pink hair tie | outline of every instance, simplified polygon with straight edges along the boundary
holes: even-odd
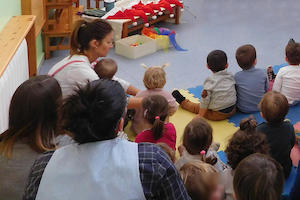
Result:
[[[155,118],[156,120],[161,118],[159,117],[161,116],[156,116]]]
[[[200,153],[201,155],[205,155],[206,153],[205,149],[204,151],[203,149]]]

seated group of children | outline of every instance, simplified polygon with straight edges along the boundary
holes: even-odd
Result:
[[[236,50],[236,61],[243,70],[233,75],[227,71],[228,65],[226,53],[220,50],[211,51],[207,57],[207,67],[214,73],[204,81],[201,103],[193,103],[180,94],[178,90],[173,91],[172,94],[162,89],[166,83],[166,74],[163,67],[154,66],[147,69],[144,76],[144,84],[147,89],[138,93],[136,97],[143,97],[142,108],[136,109],[131,128],[137,135],[135,142],[147,142],[156,143],[162,147],[170,157],[181,174],[187,189],[192,199],[216,200],[221,199],[234,199],[234,193],[237,199],[249,199],[242,196],[250,195],[254,198],[261,193],[266,193],[270,200],[279,199],[283,189],[284,179],[289,176],[292,165],[290,153],[296,141],[293,125],[285,118],[289,111],[289,107],[297,104],[300,99],[300,44],[291,40],[286,47],[286,60],[290,65],[280,70],[275,79],[272,91],[269,91],[269,82],[267,74],[264,70],[255,67],[257,61],[255,48],[251,45],[243,45]],[[259,124],[252,118],[241,120],[240,128],[231,138],[225,151],[228,157],[228,165],[221,161],[217,153],[219,146],[213,142],[213,129],[203,118],[211,120],[224,120],[234,115],[238,111],[248,113],[259,111],[266,122]],[[176,130],[174,125],[168,121],[168,117],[174,114],[178,108],[176,101],[185,109],[199,115],[185,127],[182,144],[178,149],[180,153],[180,159],[176,160],[175,156],[176,146]],[[103,59],[95,65],[95,70],[101,78],[112,78],[117,70],[117,65],[112,59]],[[259,181],[256,186],[255,181]]]

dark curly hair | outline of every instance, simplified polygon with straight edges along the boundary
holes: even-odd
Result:
[[[266,138],[265,135],[256,131],[257,123],[256,119],[250,118],[245,118],[247,119],[243,119],[240,123],[240,128],[232,137],[229,141],[229,142],[225,151],[227,153],[228,163],[231,167],[234,170],[240,162],[242,160],[246,157],[254,153],[270,154],[269,153],[269,146]]]
[[[91,142],[107,140],[115,138],[117,136],[116,132],[121,118],[124,112],[126,104],[126,98],[124,90],[120,84],[116,81],[105,79],[100,79],[87,84],[85,87],[80,87],[76,92],[76,93],[68,97],[65,101],[61,109],[62,122],[61,123],[62,129],[66,130],[72,134],[75,141],[80,144]]]

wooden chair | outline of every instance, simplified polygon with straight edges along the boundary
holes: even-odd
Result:
[[[76,14],[79,11],[83,11],[83,6],[78,5],[78,9],[73,7],[73,3],[77,4],[77,0],[74,2],[74,0],[45,0],[45,6],[46,20],[44,28],[45,44],[45,57],[46,59],[50,58],[50,52],[57,50],[66,50],[70,48],[69,43],[67,39],[70,38],[73,26],[73,22],[79,18]],[[56,43],[54,44],[50,42],[52,38],[56,38]]]
[[[101,0],[95,0],[96,1],[96,8],[99,8],[100,7],[100,2]],[[90,9],[91,7],[90,5],[91,3],[90,3],[90,0],[87,0],[87,9]],[[103,1],[103,0],[102,1]]]

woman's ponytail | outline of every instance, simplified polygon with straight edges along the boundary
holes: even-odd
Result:
[[[90,41],[94,40],[94,39],[99,41],[101,42],[107,35],[113,31],[111,25],[107,22],[101,19],[97,19],[91,22],[87,22],[84,20],[78,20],[74,25],[73,32],[72,30],[70,45],[70,55],[79,55],[84,53],[84,50],[88,50]]]
[[[81,49],[81,45],[79,44],[78,37],[79,31],[82,27],[86,25],[87,22],[84,20],[79,20],[75,22],[73,30],[71,35],[70,48],[70,55],[73,56],[71,55],[81,54],[83,53]]]

